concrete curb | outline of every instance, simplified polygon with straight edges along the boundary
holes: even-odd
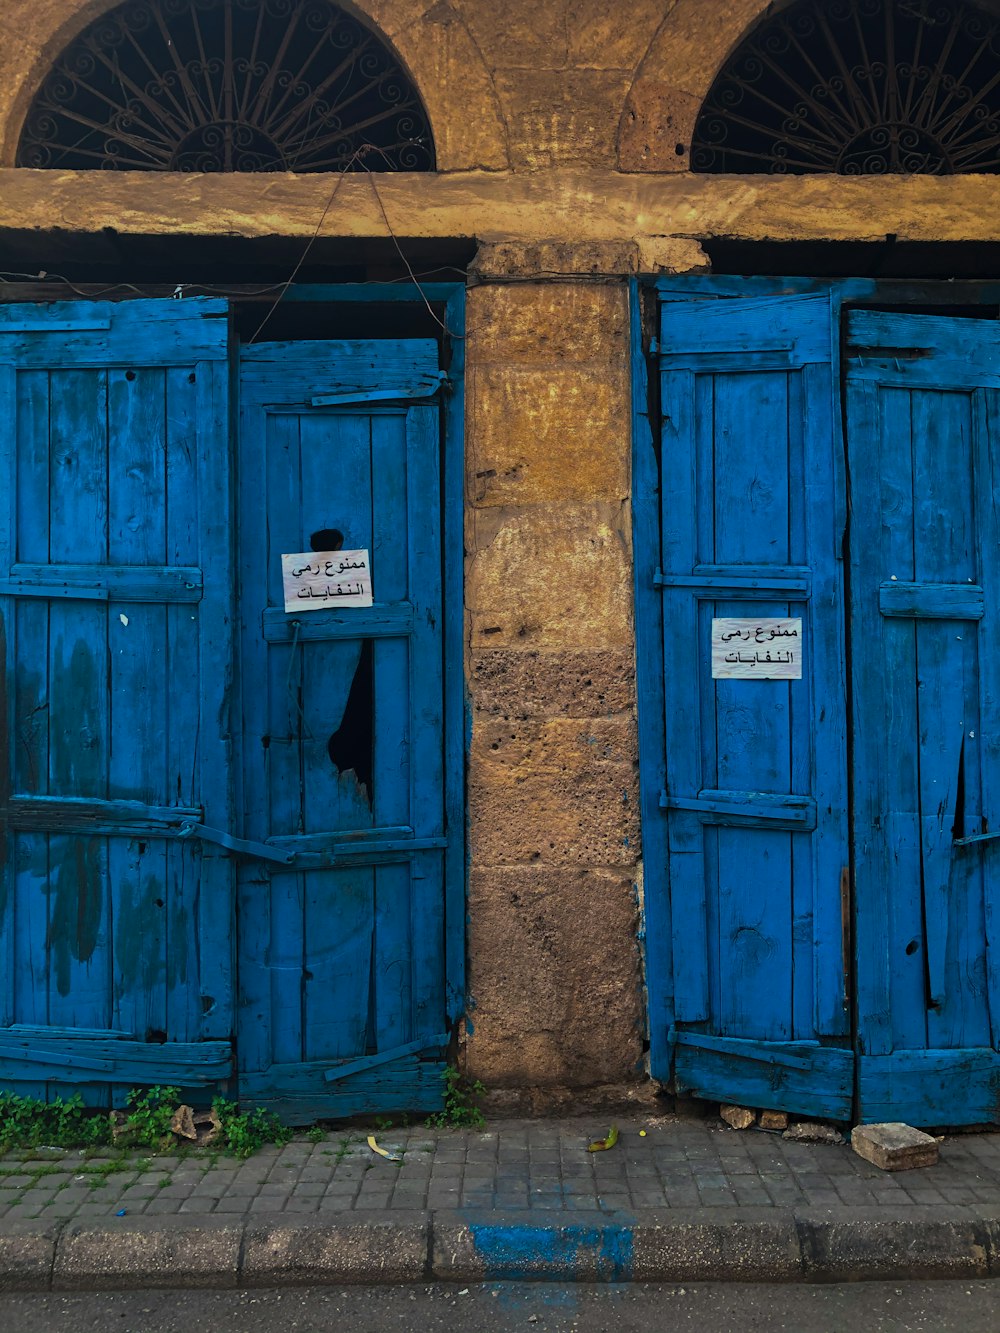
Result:
[[[115,1218],[52,1225],[23,1221],[0,1232],[0,1291],[88,1290],[129,1287],[223,1288],[307,1284],[393,1284],[419,1281],[472,1282],[498,1280],[603,1281],[733,1281],[766,1283],[1000,1277],[1000,1211],[981,1207],[912,1208],[890,1210],[872,1207],[801,1210],[720,1208],[619,1214],[384,1211],[295,1218],[283,1212],[231,1219],[219,1217]]]

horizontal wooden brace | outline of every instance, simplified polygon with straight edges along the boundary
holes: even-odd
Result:
[[[422,376],[409,385],[403,385],[397,388],[377,389],[366,391],[333,393],[313,395],[310,401],[312,407],[338,406],[377,401],[392,401],[430,398],[437,394],[448,379],[446,372],[440,371],[433,375]]]
[[[185,821],[201,819],[201,808],[174,806],[153,806],[138,802],[51,796],[13,796],[5,810],[0,810],[0,817],[11,830],[105,836],[148,837],[176,837]]]
[[[269,643],[313,642],[338,639],[407,637],[414,631],[414,608],[408,603],[394,603],[340,611],[317,611],[296,615],[277,608],[268,608],[261,613],[264,639]]]
[[[439,1052],[446,1048],[450,1039],[448,1032],[427,1038],[415,1041],[375,1054],[347,1061],[341,1064],[330,1067],[324,1074],[324,1081],[328,1083],[341,1081],[355,1074],[397,1061],[409,1056],[432,1050]]]
[[[707,1034],[692,1033],[671,1028],[668,1037],[670,1044],[732,1056],[738,1059],[805,1070],[811,1069],[815,1062],[815,1055],[823,1049],[815,1042],[781,1043],[767,1043],[743,1039],[715,1037]]]
[[[974,584],[941,584],[911,583],[892,580],[883,582],[879,585],[879,608],[882,615],[888,618],[907,618],[965,620],[979,620],[983,618],[985,607],[985,594],[982,586]]]
[[[811,571],[801,568],[750,568],[715,566],[697,567],[691,574],[676,574],[657,571],[654,575],[654,586],[663,589],[681,588],[690,590],[694,596],[703,600],[730,599],[795,600],[808,600],[811,594]]]
[[[12,1029],[0,1029],[0,1078],[7,1080],[57,1079],[61,1081],[140,1084],[170,1083],[204,1086],[229,1077],[232,1072],[232,1050],[229,1041],[144,1043],[130,1038],[98,1037],[61,1032],[59,1036],[47,1036],[43,1027],[25,1035]]]
[[[105,331],[111,328],[111,318],[103,319],[88,318],[78,321],[69,320],[17,319],[17,305],[10,309],[11,318],[0,318],[0,336],[7,334],[40,333],[72,333]]]
[[[194,567],[116,566],[97,564],[37,565],[32,564],[14,564],[7,579],[0,581],[0,595],[32,598],[140,602],[194,603],[201,601],[203,594],[202,570]]]
[[[659,800],[660,809],[688,811],[701,815],[703,823],[723,825],[785,827],[795,831],[810,831],[816,828],[816,803],[812,797],[750,792],[737,792],[705,789],[695,797],[686,797],[662,791]]]

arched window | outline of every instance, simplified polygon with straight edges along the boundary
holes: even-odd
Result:
[[[60,57],[33,101],[19,144],[18,166],[69,169],[101,168],[170,171],[336,171],[363,165],[372,170],[433,170],[434,149],[428,120],[416,90],[385,42],[351,15],[326,0],[130,0],[86,28]]]
[[[703,172],[825,173],[858,174],[907,173],[939,174],[1000,171],[1000,15],[961,0],[798,0],[762,22],[743,42],[720,72],[699,114],[692,147],[691,169]]]

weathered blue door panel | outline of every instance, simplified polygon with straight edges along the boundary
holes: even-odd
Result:
[[[1000,478],[1000,333],[986,321],[855,312],[848,319],[847,405],[852,491],[852,670],[855,707],[855,838],[858,946],[859,1094],[863,1119],[879,1119],[888,1104],[914,1124],[943,1124],[998,1119],[996,897],[1000,884],[1000,842],[983,838],[1000,820],[1000,737],[995,732],[1000,686],[997,666],[1000,557],[996,512]]]
[[[274,344],[247,348],[241,363],[240,500],[242,763],[245,837],[292,853],[288,869],[248,859],[239,873],[240,1000],[239,1053],[241,1096],[298,1120],[379,1108],[439,1106],[445,1029],[444,764],[439,406],[430,399],[440,385],[435,343]],[[330,549],[332,543],[371,551],[375,607],[285,615],[282,594],[280,554]]]
[[[661,328],[662,474],[662,565],[667,769],[662,805],[667,818],[678,1083],[705,1096],[733,1095],[734,1084],[754,1085],[771,1070],[768,1105],[815,1112],[850,1106],[850,1085],[844,1051],[817,1043],[847,1037],[841,893],[846,843],[846,706],[843,694],[844,614],[840,555],[831,302],[828,294],[678,302],[663,306]],[[711,668],[711,620],[716,617],[802,618],[804,679],[791,681],[714,680]],[[776,1048],[809,1041],[809,1078],[774,1075]]]
[[[0,590],[4,634],[3,893],[0,923],[0,1075],[5,1085],[40,1094],[81,1079],[88,1097],[103,1101],[136,1081],[210,1084],[226,1076],[230,1062],[215,1039],[228,1039],[232,1022],[232,890],[230,865],[180,837],[185,817],[227,826],[231,821],[227,705],[232,656],[226,306],[215,301],[156,302],[0,307],[0,394],[7,425],[1,442],[6,499],[0,518]]]

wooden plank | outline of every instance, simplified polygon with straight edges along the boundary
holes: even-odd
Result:
[[[847,435],[852,488],[851,569],[852,594],[852,679],[854,718],[854,837],[857,935],[857,1003],[859,1044],[862,1053],[885,1053],[892,1049],[890,990],[909,1001],[913,1026],[924,1027],[923,958],[893,949],[890,973],[890,926],[898,905],[891,905],[887,868],[890,855],[903,858],[902,875],[919,883],[919,847],[914,819],[904,819],[905,805],[889,811],[881,747],[889,746],[904,785],[912,789],[915,778],[915,749],[910,728],[912,712],[908,698],[913,630],[905,621],[885,623],[878,611],[877,584],[890,572],[912,581],[912,526],[904,521],[893,534],[882,518],[886,508],[883,456],[906,451],[905,490],[895,481],[892,504],[905,516],[912,507],[908,448],[909,408],[891,398],[887,417],[876,385],[857,381],[850,364],[847,385]],[[887,701],[881,691],[890,653],[897,659],[896,695]],[[909,930],[917,930],[917,949],[921,945],[918,901],[906,905]]]
[[[11,600],[0,598],[0,962],[4,968],[0,988],[0,1024],[10,1023],[15,1016],[16,914],[17,888],[13,840],[5,809],[16,780],[15,775],[18,762],[17,675],[16,610]],[[22,429],[19,409],[17,376],[13,367],[0,367],[0,411],[4,420],[15,425],[0,434],[0,578],[8,571],[16,555],[18,450]]]
[[[394,604],[377,604],[370,608],[358,608],[350,612],[315,611],[298,617],[280,608],[267,608],[262,615],[263,636],[267,643],[302,643],[343,639],[372,638],[405,638],[412,632],[414,624],[413,607],[405,601]]]
[[[50,714],[49,782],[51,794],[107,798],[109,738],[109,675],[108,614],[106,606],[93,603],[54,602],[50,604],[49,676]],[[51,892],[47,947],[52,951],[49,1020],[63,1026],[110,1026],[111,1015],[110,978],[112,962],[111,916],[106,845],[98,838],[53,836],[49,839]],[[51,375],[50,462],[50,549],[69,559],[95,563],[106,560],[108,535],[107,372],[72,368]],[[103,1100],[100,1090],[94,1089],[93,1098]]]
[[[286,1124],[307,1125],[323,1118],[370,1115],[374,1107],[386,1112],[433,1112],[443,1107],[443,1062],[409,1057],[397,1062],[370,1070],[361,1070],[343,1083],[332,1087],[325,1082],[324,1075],[328,1066],[323,1063],[275,1065],[262,1073],[242,1076],[240,1085],[240,1105],[249,1109],[259,1106],[276,1112]]]
[[[238,716],[236,770],[243,834],[262,842],[271,831],[268,797],[276,755],[282,764],[289,752],[287,727],[272,712],[267,646],[258,629],[260,615],[268,600],[268,567],[280,562],[284,532],[284,509],[276,508],[276,532],[267,519],[270,479],[267,467],[267,448],[283,448],[288,485],[293,469],[297,472],[297,421],[289,416],[277,424],[282,433],[281,442],[266,439],[270,423],[258,406],[249,406],[246,393],[247,379],[241,353],[240,418],[237,440],[237,474],[240,480],[238,538],[240,665],[234,700]],[[241,1085],[248,1071],[265,1069],[272,1061],[271,981],[270,960],[271,878],[264,862],[244,860],[238,865],[238,927],[239,993],[237,1041]],[[290,646],[277,651],[288,660]]]
[[[847,352],[851,377],[855,379],[872,379],[881,384],[918,387],[927,384],[930,375],[937,384],[946,384],[952,389],[1000,386],[1000,334],[995,325],[976,319],[853,310],[847,314]]]
[[[981,723],[975,738],[966,738],[967,769],[973,763],[973,781],[979,776],[980,808],[968,812],[978,816],[978,828],[966,827],[966,834],[1000,830],[1000,731],[995,727],[982,728],[982,720],[997,716],[1000,709],[1000,652],[993,650],[1000,635],[997,609],[1000,605],[1000,517],[991,480],[1000,474],[1000,391],[987,391],[977,397],[972,441],[976,487],[976,518],[979,535],[978,554],[980,573],[989,612],[984,638],[987,649],[979,659],[979,692]],[[992,1045],[1000,1049],[1000,840],[979,845],[975,853],[980,862],[979,877],[982,893],[985,934],[985,977]]]
[[[374,917],[371,1020],[375,1047],[380,1053],[398,1046],[413,1037],[414,940],[411,929],[414,895],[427,887],[423,879],[411,880],[416,867],[409,862],[376,866],[374,873]],[[372,644],[374,701],[373,768],[375,777],[373,816],[381,840],[387,827],[409,824],[411,817],[411,786],[418,777],[411,770],[412,715],[410,641],[396,638]],[[379,595],[383,599],[406,602],[413,578],[408,555],[410,542],[408,494],[411,484],[405,419],[372,419],[372,507],[376,528],[374,557],[379,563]]]
[[[145,567],[110,566],[106,563],[34,564],[18,562],[11,567],[10,574],[0,585],[5,594],[18,597],[60,598],[141,603],[148,602],[199,602],[202,596],[202,578],[200,569],[192,567],[173,567],[149,564]]]
[[[922,880],[929,984],[928,1043],[931,1047],[976,1047],[990,1043],[988,1005],[984,991],[984,946],[979,885],[967,877],[971,859],[954,850],[956,806],[961,782],[963,800],[978,806],[978,791],[968,785],[971,773],[965,766],[965,742],[972,746],[980,730],[978,661],[983,646],[979,625],[956,619],[922,619],[917,623],[919,750]],[[918,581],[967,584],[978,576],[973,430],[974,399],[967,394],[923,389],[912,394],[915,574]]]
[[[675,1049],[675,1084],[678,1092],[713,1100],[729,1100],[736,1088],[743,1104],[830,1119],[851,1119],[855,1054],[849,1049],[798,1042],[719,1042],[709,1046],[695,1033]]]
[[[108,616],[110,707],[108,773],[108,795],[138,801],[167,802],[167,740],[170,686],[166,607],[122,602]],[[108,569],[166,563],[166,382],[161,368],[129,370],[114,369],[108,372]],[[111,985],[113,1025],[143,1034],[167,1034],[167,957],[166,938],[167,850],[163,839],[111,839],[107,848],[111,916],[114,926]]]
[[[965,584],[883,582],[879,588],[879,610],[883,616],[929,619],[964,620],[978,620],[983,617],[985,605],[983,588],[970,581]]]
[[[232,1068],[231,1047],[228,1042],[185,1043],[175,1042],[156,1043],[85,1036],[48,1037],[36,1035],[19,1039],[0,1030],[0,1065],[3,1069],[5,1082],[26,1077],[32,1079],[41,1076],[70,1084],[117,1083],[147,1084],[180,1082],[190,1086],[208,1086],[229,1076]]]
[[[427,1052],[435,1049],[442,1050],[447,1047],[450,1039],[449,1034],[445,1032],[434,1036],[424,1038],[395,1047],[385,1049],[376,1054],[351,1061],[347,1061],[327,1069],[324,1075],[325,1082],[332,1083],[343,1081],[356,1073],[369,1070],[401,1060],[405,1056]]]
[[[816,803],[813,797],[793,795],[777,795],[771,792],[704,790],[696,798],[683,797],[664,792],[659,803],[662,809],[680,809],[698,812],[704,816],[704,822],[722,825],[757,825],[764,827],[775,825],[806,831],[816,826]]]
[[[225,358],[228,335],[227,303],[209,298],[188,298],[183,301],[139,300],[116,303],[78,301],[4,307],[6,317],[0,320],[0,362],[15,363],[24,368],[83,368],[104,369],[111,366],[171,366],[208,358]],[[52,324],[51,336],[34,329],[16,332],[16,324]],[[69,323],[75,327],[68,330],[59,326]],[[12,331],[4,332],[5,322]]]
[[[816,294],[750,297],[737,301],[694,301],[663,305],[661,324],[662,351],[675,357],[692,353],[702,357],[741,353],[760,356],[769,352],[785,354],[793,365],[828,362],[830,357],[830,310],[828,293]],[[737,346],[742,329],[753,329],[753,340]],[[738,310],[738,331],[734,334],[734,314]]]
[[[993,1049],[974,1048],[944,1051],[902,1050],[883,1056],[860,1056],[858,1063],[859,1119],[861,1123],[880,1123],[891,1119],[929,1128],[1000,1123],[1000,1106],[997,1089],[1000,1078],[1000,1055]]]
[[[199,362],[196,367],[198,437],[197,467],[201,568],[213,571],[199,612],[199,726],[196,759],[204,823],[212,827],[230,829],[236,825],[232,774],[231,699],[233,666],[234,574],[232,543],[232,487],[229,442],[229,368],[223,360]],[[221,849],[202,842],[199,863],[198,914],[199,1002],[201,1009],[199,1036],[204,1040],[228,1038],[234,1029],[234,873],[232,859]]]
[[[725,826],[718,833],[719,865],[716,887],[719,924],[720,1032],[775,1041],[792,1036],[793,974],[791,836],[784,831]],[[715,411],[711,454],[713,474],[714,564],[793,564],[790,541],[789,447],[790,379],[786,373],[744,373],[715,375]],[[717,788],[784,795],[791,787],[790,697],[796,683],[715,680],[709,688],[714,699]],[[766,334],[741,311],[743,337],[753,349]],[[788,603],[764,601],[754,607],[761,616],[786,616]],[[714,603],[715,616],[739,615],[740,609],[722,601]]]
[[[165,464],[166,564],[196,569],[196,586],[202,586],[198,493],[199,370],[173,366],[166,371],[166,459]],[[165,894],[167,975],[166,980],[167,1030],[170,1040],[198,1040],[203,1014],[202,988],[188,983],[197,961],[201,850],[194,838],[167,845],[167,881]],[[166,603],[167,670],[170,681],[186,683],[170,690],[166,751],[166,794],[180,806],[194,807],[199,794],[197,749],[191,739],[200,735],[200,692],[194,682],[200,678],[199,608],[179,601]],[[192,819],[201,823],[201,812]]]
[[[11,799],[6,814],[12,828],[21,830],[145,837],[178,837],[185,821],[202,819],[201,807],[147,805],[138,801],[97,800],[74,797],[18,796]]]
[[[15,897],[11,903],[8,983],[12,1015],[26,1021],[47,1022],[50,983],[48,941],[50,872],[48,838],[43,835],[17,834],[11,843]],[[46,603],[17,604],[12,611],[14,634],[8,645],[10,668],[13,675],[14,732],[19,742],[4,760],[11,768],[13,791],[36,793],[49,790],[49,687],[46,668],[49,657],[49,615]],[[16,498],[11,557],[49,559],[49,521],[50,423],[48,374],[36,371],[18,373],[15,429],[3,438],[16,441],[16,477],[10,494]],[[44,1082],[25,1084],[24,1094],[44,1099],[48,1093]]]
[[[427,505],[426,498],[440,496],[440,426],[438,408],[424,405],[411,408],[406,420],[408,568],[410,598],[416,610],[416,629],[410,641],[411,820],[417,837],[444,835],[443,666],[441,632],[441,516],[439,504]],[[410,935],[413,964],[411,1032],[416,1035],[440,1031],[444,1022],[444,894],[442,857],[432,851],[417,856],[412,873]]]
[[[371,793],[379,775],[371,770],[374,735],[371,659],[358,638],[336,642],[314,641],[299,647],[301,689],[296,717],[301,779],[301,805],[290,812],[306,835],[370,828],[374,822]],[[366,864],[342,870],[318,869],[303,874],[302,959],[302,1058],[306,1060],[361,1055],[365,1049],[369,1019],[374,917],[374,871]],[[372,494],[372,422],[362,407],[343,416],[304,411],[300,421],[300,488],[295,498],[298,528],[305,542],[311,533],[328,527],[343,531],[345,548],[371,550],[373,583],[381,590],[382,560],[376,548]],[[329,746],[337,732],[352,738],[350,759],[341,757],[339,769]],[[336,458],[335,480],[328,459]]]
[[[830,363],[805,366],[801,376],[801,461],[793,492],[793,504],[802,514],[792,542],[799,542],[812,570],[812,600],[794,610],[803,616],[805,632],[812,647],[801,687],[790,690],[791,730],[798,739],[792,757],[792,788],[801,792],[809,784],[817,803],[817,825],[810,839],[793,839],[793,889],[795,900],[796,972],[810,977],[811,1013],[805,985],[796,988],[794,1035],[847,1036],[852,1018],[845,989],[844,929],[841,889],[843,869],[849,862],[846,683],[849,679],[846,657],[846,607],[843,564],[846,491],[838,393]],[[831,343],[839,341],[836,321],[831,318]]]

